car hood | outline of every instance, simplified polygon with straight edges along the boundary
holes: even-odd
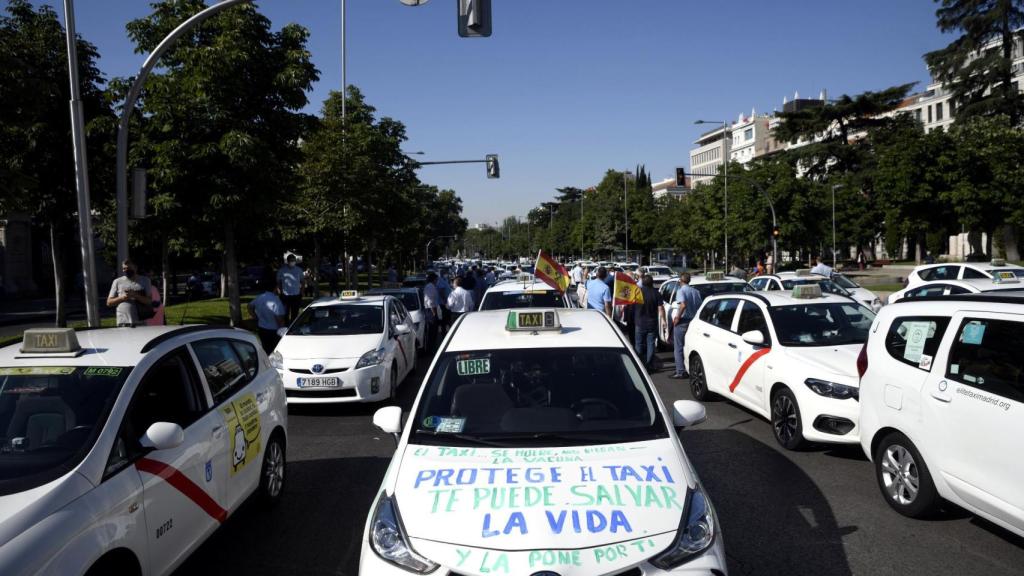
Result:
[[[287,360],[309,360],[358,358],[367,352],[379,348],[382,338],[382,334],[370,334],[366,335],[332,336],[285,336],[278,344],[276,350]]]
[[[0,547],[84,494],[94,486],[87,479],[76,472],[72,472],[53,481],[34,488],[0,497]]]
[[[600,547],[664,535],[670,543],[680,523],[688,487],[694,483],[672,438],[623,444],[556,448],[455,448],[411,445],[406,448],[393,491],[406,531],[412,539],[434,543],[422,549],[439,550],[438,562],[456,559],[453,547],[490,551],[572,550]],[[527,574],[538,570],[523,570],[509,572]]]
[[[804,347],[795,347],[787,348],[786,354],[795,360],[805,378],[817,378],[840,377],[839,383],[857,385],[858,380],[856,364],[857,358],[863,346],[862,344],[850,344],[838,346]]]

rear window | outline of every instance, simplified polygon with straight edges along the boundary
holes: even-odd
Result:
[[[692,286],[700,293],[703,299],[715,294],[738,292],[750,292],[754,290],[745,282],[716,282],[718,283],[698,284]]]
[[[514,292],[492,292],[485,295],[479,310],[494,310],[518,308],[565,308],[564,300],[558,292],[537,290],[538,291]]]
[[[886,336],[885,345],[886,349],[891,357],[903,363],[923,370],[930,371],[931,361],[936,354],[940,343],[950,320],[948,317],[906,317],[894,319]]]

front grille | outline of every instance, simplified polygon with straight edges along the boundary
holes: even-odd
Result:
[[[357,396],[357,390],[352,388],[336,390],[335,389],[313,390],[298,390],[286,389],[286,396],[296,398],[349,398]]]
[[[332,374],[346,371],[348,368],[331,368],[329,369],[325,369],[315,375],[321,375]],[[301,374],[307,374],[311,375],[314,374],[310,369],[306,369],[288,368],[288,370],[294,373]]]

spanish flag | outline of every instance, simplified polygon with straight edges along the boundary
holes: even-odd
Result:
[[[564,293],[570,284],[570,277],[564,266],[554,260],[542,250],[539,250],[534,272],[535,277],[562,293]]]
[[[614,282],[614,300],[613,305],[618,306],[623,305],[644,304],[643,294],[639,285],[628,275],[622,272],[616,272]]]

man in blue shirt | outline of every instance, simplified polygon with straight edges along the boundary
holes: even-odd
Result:
[[[601,310],[610,317],[612,313],[612,305],[611,290],[606,282],[608,274],[604,267],[599,267],[597,271],[597,277],[588,281],[586,286],[587,300],[587,308]]]
[[[680,283],[672,301],[678,305],[672,316],[673,330],[673,343],[675,367],[675,373],[668,377],[674,379],[689,378],[684,362],[684,348],[686,333],[690,323],[695,316],[702,302],[702,297],[698,291],[689,285],[691,278],[689,273],[683,272],[680,276]]]

